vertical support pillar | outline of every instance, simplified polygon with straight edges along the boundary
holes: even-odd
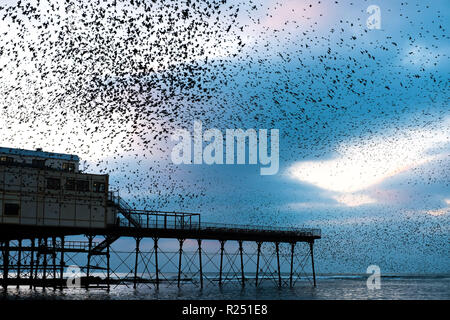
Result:
[[[8,279],[9,269],[9,240],[8,240],[3,243],[2,253],[3,255],[3,281],[2,285],[5,291],[7,288]]]
[[[178,275],[178,288],[180,287],[181,275],[181,270],[182,264],[181,266],[182,261],[183,245],[184,239],[178,239],[180,247],[179,248],[179,258]]]
[[[241,267],[241,276],[242,286],[245,287],[245,275],[244,270],[243,253],[243,241],[241,240],[240,239],[239,244],[240,257]]]
[[[87,264],[86,281],[85,286],[87,290],[89,286],[90,268],[91,256],[92,246],[92,242],[93,238],[92,235],[88,235],[88,249]]]
[[[33,238],[29,240],[31,241],[30,261],[30,271],[29,269],[30,274],[29,279],[30,277],[30,282],[29,289],[32,289],[33,281],[33,275],[34,269],[33,271],[34,265],[34,261],[35,243],[35,239]]]
[[[278,277],[278,284],[280,288],[281,286],[281,276],[280,267],[279,250],[279,243],[277,242],[275,242],[276,249],[277,261]]]
[[[290,273],[290,287],[294,286],[293,285],[293,266],[294,258],[295,242],[291,243],[291,256]]]
[[[257,288],[258,284],[259,268],[260,257],[261,247],[262,242],[257,242],[257,257],[256,272],[256,276],[255,285]]]
[[[110,246],[109,241],[106,248],[107,267],[107,289],[109,292],[110,288]]]
[[[158,258],[158,238],[153,238],[154,242],[154,246],[155,262],[155,267],[156,285],[157,289],[159,289],[159,275]]]
[[[203,288],[203,278],[202,261],[202,250],[201,246],[202,240],[200,239],[197,240],[198,244],[199,261],[199,265],[200,281],[200,287]]]
[[[36,286],[38,279],[38,272],[40,260],[40,258],[41,252],[40,254],[41,246],[41,238],[38,238],[37,241],[36,259],[35,275],[34,278],[34,288],[36,288]]]
[[[20,277],[21,269],[21,261],[22,255],[21,257],[22,251],[22,239],[19,239],[18,242],[18,250],[17,267],[17,277],[16,275],[17,281],[17,288],[19,288],[19,286],[21,275]]]
[[[313,247],[314,241],[310,241],[312,242],[309,242],[310,246],[310,250],[312,265],[313,281],[314,287],[316,287],[316,282],[315,271],[314,260]]]
[[[135,262],[134,275],[133,288],[136,289],[137,285],[137,280],[138,262],[139,254],[140,238],[136,238],[136,249]]]
[[[223,258],[224,248],[225,240],[220,240],[221,247],[220,254],[220,261],[219,278],[219,286],[223,285],[222,284],[222,278],[223,262]]]
[[[53,289],[56,290],[56,275],[57,271],[56,262],[56,237],[52,237],[52,246],[53,270]]]
[[[65,240],[65,236],[61,236],[61,240],[60,263],[60,290],[63,290],[64,276],[63,277],[64,271],[64,267],[65,263],[64,258]]]
[[[43,284],[43,288],[45,291],[47,279],[47,263],[48,245],[48,238],[43,238],[42,244],[43,256],[43,278],[42,276]]]

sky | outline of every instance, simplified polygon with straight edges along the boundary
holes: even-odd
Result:
[[[203,221],[246,224],[317,227],[322,229],[323,238],[316,243],[317,271],[324,273],[364,273],[369,264],[379,265],[382,272],[449,273],[450,155],[449,58],[448,14],[450,5],[447,1],[323,1],[230,1],[226,5],[240,8],[228,32],[224,31],[229,20],[217,26],[218,32],[208,36],[204,30],[187,36],[190,45],[206,49],[172,63],[163,49],[155,54],[164,58],[158,62],[148,59],[156,75],[165,78],[176,70],[174,89],[175,95],[143,115],[134,103],[123,100],[125,112],[109,111],[108,118],[86,116],[93,110],[84,109],[90,98],[69,92],[72,76],[74,82],[86,78],[90,71],[76,67],[74,72],[56,81],[31,82],[35,87],[26,85],[28,78],[44,71],[21,64],[30,74],[16,78],[10,64],[7,37],[11,36],[13,43],[20,43],[7,19],[2,20],[2,30],[9,30],[3,39],[0,58],[3,100],[0,115],[0,145],[27,148],[43,147],[47,151],[76,153],[83,159],[85,171],[109,173],[112,182],[129,202],[138,208],[201,212]],[[260,176],[258,165],[175,165],[170,160],[170,135],[177,127],[192,131],[194,121],[202,121],[204,129],[278,129],[280,133],[280,169],[276,175]],[[191,78],[208,94],[208,99],[189,99],[191,91],[181,86],[185,64],[209,66]],[[122,68],[99,71],[109,81],[116,84],[135,75]],[[369,29],[366,24],[370,4],[380,7],[381,29]],[[43,94],[37,108],[33,105],[34,89]],[[105,89],[104,105],[117,103]],[[80,66],[103,66],[96,60],[86,60]],[[163,89],[148,94],[156,100],[168,83],[164,82]],[[55,105],[55,91],[67,98]],[[47,54],[57,61],[67,53]],[[135,116],[140,122],[120,121]],[[138,132],[132,128],[136,123],[144,129]],[[172,48],[172,43],[167,40],[162,47]],[[53,69],[52,62],[44,61],[43,65]],[[16,2],[1,0],[0,6]],[[109,35],[106,28],[100,37]],[[137,76],[144,82],[146,74]]]

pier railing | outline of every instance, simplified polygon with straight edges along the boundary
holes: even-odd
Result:
[[[321,229],[306,228],[284,227],[262,226],[252,225],[227,224],[223,223],[193,222],[188,219],[184,219],[189,215],[183,216],[179,214],[175,215],[172,213],[168,213],[168,217],[180,217],[179,221],[169,219],[162,213],[155,214],[167,219],[158,222],[157,217],[153,221],[145,219],[151,215],[145,215],[134,219],[140,221],[141,228],[152,229],[184,230],[220,231],[234,231],[244,233],[258,232],[271,233],[278,233],[276,234],[285,233],[294,234],[300,236],[321,237]],[[119,218],[118,224],[122,227],[134,227],[127,218]]]
[[[116,225],[122,227],[150,229],[181,230],[192,230],[218,232],[226,232],[253,233],[257,232],[267,234],[271,233],[284,234],[295,236],[316,237],[321,237],[321,229],[290,227],[282,227],[232,224],[201,222],[199,213],[193,213],[169,211],[145,210],[139,210],[133,209],[130,205],[114,192],[109,192],[109,199],[116,207],[121,215],[118,215]]]

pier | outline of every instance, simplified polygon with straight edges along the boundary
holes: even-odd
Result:
[[[267,226],[223,224],[201,221],[201,214],[194,213],[140,210],[133,208],[114,191],[109,191],[108,176],[87,174],[77,171],[78,157],[56,154],[53,159],[61,160],[63,170],[59,170],[60,162],[54,167],[48,167],[42,162],[33,161],[31,165],[25,165],[6,158],[0,158],[0,195],[2,200],[0,220],[0,277],[1,285],[5,290],[10,286],[23,286],[62,289],[66,288],[72,279],[79,278],[81,286],[87,289],[94,287],[108,289],[121,284],[137,288],[140,284],[158,288],[162,284],[181,286],[188,282],[203,288],[206,281],[222,286],[231,284],[243,286],[251,285],[260,286],[262,282],[269,281],[280,287],[291,287],[303,279],[310,279],[311,285],[316,286],[314,258],[314,242],[322,237],[320,229],[306,228],[287,228]],[[42,150],[23,152],[0,149],[10,154],[31,157],[50,157],[55,154],[43,154]],[[121,239],[132,239],[133,245],[126,250],[113,247]],[[76,275],[67,274],[67,269],[75,265],[81,271]],[[68,165],[66,161],[73,161],[75,165]]]

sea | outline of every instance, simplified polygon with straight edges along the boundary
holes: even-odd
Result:
[[[221,287],[212,277],[204,280],[204,285],[201,289],[198,282],[181,282],[179,289],[174,276],[166,282],[161,283],[158,290],[154,283],[140,283],[135,290],[132,282],[112,284],[109,291],[104,288],[66,288],[62,290],[50,288],[43,289],[39,288],[31,289],[27,286],[14,287],[10,286],[6,291],[1,291],[0,299],[13,300],[110,300],[171,300],[176,299],[205,300],[335,300],[450,300],[450,274],[430,275],[381,275],[379,288],[369,288],[367,284],[367,275],[317,275],[317,283],[315,288],[310,278],[295,280],[294,287],[289,287],[289,277],[283,276],[281,288],[279,287],[277,277],[260,280],[259,285],[255,286],[254,280],[248,280],[243,287],[239,278],[225,279]]]

